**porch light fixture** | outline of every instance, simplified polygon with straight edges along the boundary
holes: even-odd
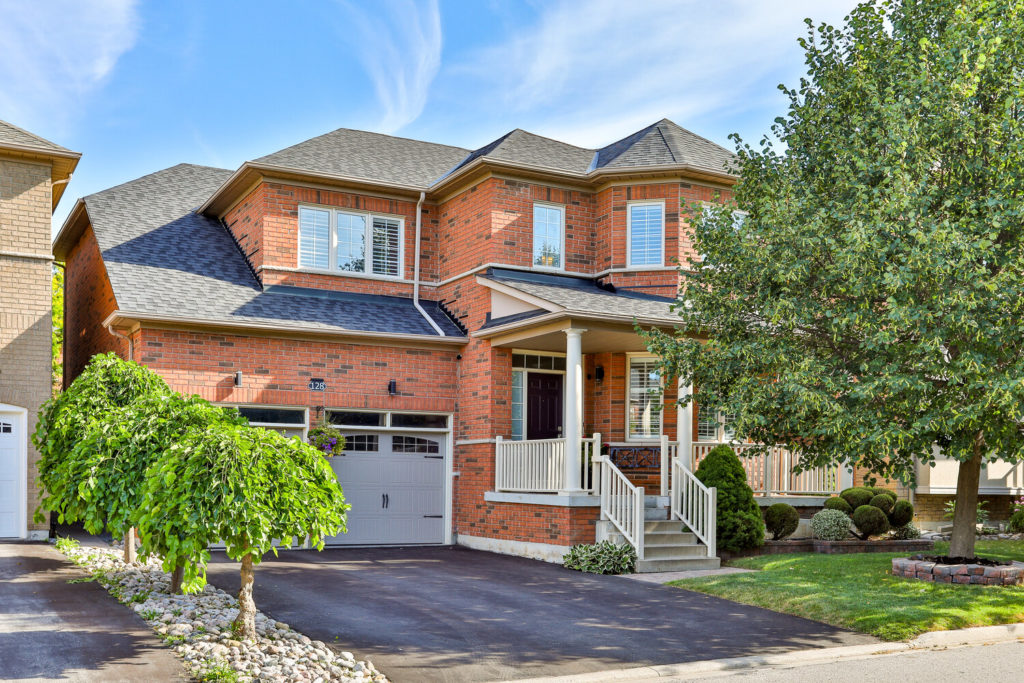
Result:
[[[234,387],[243,387],[243,373],[240,371],[236,371],[234,375]]]
[[[397,394],[397,383],[395,379],[391,379],[388,383],[387,390],[388,390],[388,394],[393,396]]]
[[[604,377],[605,373],[604,367],[602,365],[598,365],[595,369],[595,373],[594,374],[596,382],[599,383],[603,382]]]

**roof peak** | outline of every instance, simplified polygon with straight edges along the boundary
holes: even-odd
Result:
[[[0,120],[0,144],[8,143],[37,148],[43,151],[60,152],[67,154],[78,154],[69,149],[4,120]]]

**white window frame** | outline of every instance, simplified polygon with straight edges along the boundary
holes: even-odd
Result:
[[[627,267],[638,269],[663,267],[665,263],[665,245],[667,237],[665,200],[636,200],[627,202],[626,223],[626,259]],[[660,206],[662,223],[661,228],[662,233],[659,245],[659,259],[657,263],[633,264],[632,259],[632,218],[633,208],[641,206],[655,206]]]
[[[296,216],[296,265],[299,270],[327,274],[394,281],[405,280],[405,218],[400,215],[303,203],[298,205]],[[326,270],[301,264],[301,211],[304,209],[328,212],[330,216],[329,227],[328,266]],[[347,271],[337,270],[337,249],[338,245],[337,220],[338,213],[362,216],[365,221],[364,246],[364,271]],[[399,235],[398,276],[372,273],[372,226],[374,218],[397,220],[399,224]]]
[[[329,412],[345,412],[381,414],[385,414],[385,425],[340,425],[328,422],[329,426],[339,430],[349,431],[419,433],[449,433],[452,429],[452,420],[453,414],[449,412],[375,409],[329,406],[324,409],[324,416]],[[439,428],[392,426],[392,418],[394,414],[423,415],[441,416],[447,418],[447,426]]]
[[[627,442],[650,442],[659,441],[665,427],[664,420],[665,411],[664,398],[664,378],[661,377],[662,401],[660,413],[658,434],[650,436],[635,436],[630,433],[631,365],[633,361],[658,361],[657,357],[645,352],[631,352],[626,354],[625,408],[624,417],[624,433]]]
[[[739,228],[742,224],[749,216],[749,212],[733,208],[732,213],[734,230]],[[709,208],[723,206],[725,204],[704,201],[701,202],[702,212],[705,216]],[[691,227],[689,238],[690,242],[690,247],[694,246]],[[697,254],[697,259],[703,262],[705,255],[703,254]]]
[[[712,440],[708,440],[701,437],[699,433],[700,415],[701,409],[698,402],[697,409],[697,414],[698,428],[696,432],[697,436],[695,441],[699,443],[743,443],[736,438],[734,420],[732,427],[733,433],[731,438],[727,438],[726,425],[726,414],[721,411],[715,411],[715,417],[716,431],[715,436]]]
[[[301,440],[306,441],[309,429],[309,410],[307,406],[273,404],[229,403],[231,404],[214,404],[224,408],[233,408],[237,410],[241,408],[257,408],[291,410],[302,410],[304,418],[304,423],[279,423],[249,422],[250,426],[275,429],[302,429]]]
[[[566,270],[566,209],[565,205],[549,202],[538,201],[532,203],[531,210],[531,218],[530,253],[529,260],[531,268],[545,271],[562,272]],[[536,265],[535,260],[534,244],[535,238],[534,220],[535,221],[537,207],[541,207],[549,209],[555,209],[559,211],[560,217],[559,229],[560,233],[560,243],[559,247],[560,251],[559,266],[557,267]]]

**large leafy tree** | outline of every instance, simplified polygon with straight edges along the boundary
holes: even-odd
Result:
[[[1024,4],[1021,0],[909,0],[860,4],[839,28],[811,25],[803,41],[809,75],[787,93],[790,107],[759,147],[739,140],[735,202],[747,217],[738,222],[729,207],[694,213],[696,248],[704,258],[684,269],[683,303],[677,307],[688,333],[698,333],[706,343],[684,335],[651,335],[650,348],[664,358],[665,372],[695,384],[702,404],[736,413],[738,429],[754,441],[785,444],[802,452],[803,467],[850,463],[912,484],[917,462],[933,462],[936,449],[960,462],[951,555],[973,555],[975,512],[981,466],[988,460],[1022,461],[1024,455]]]
[[[143,555],[156,554],[162,557],[165,571],[184,566],[186,587],[194,589],[203,586],[210,544],[225,543],[227,556],[241,562],[239,611],[235,626],[242,636],[255,639],[254,568],[268,551],[276,553],[276,544],[289,545],[296,539],[309,538],[314,547],[322,549],[325,537],[344,531],[347,506],[333,470],[319,449],[273,431],[221,422],[204,428],[191,429],[151,465],[147,474],[139,526]]]

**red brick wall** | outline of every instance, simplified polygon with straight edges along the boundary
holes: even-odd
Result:
[[[137,347],[140,361],[160,374],[174,390],[189,394],[197,394],[209,401],[292,405],[453,412],[457,351],[423,349],[232,335],[143,328],[140,332]],[[323,377],[327,384],[327,393],[311,393],[308,389],[309,377]],[[390,379],[396,379],[399,395],[388,396],[387,385]],[[235,371],[243,372],[243,388],[234,387]]]
[[[224,216],[224,222],[246,256],[252,268],[259,274],[263,266],[265,254],[263,248],[263,218],[266,211],[266,185],[262,182]]]
[[[76,378],[94,354],[115,351],[123,357],[127,357],[128,341],[111,335],[101,323],[118,308],[93,231],[89,226],[69,253],[66,260],[65,287],[65,333],[64,374],[66,386]]]

